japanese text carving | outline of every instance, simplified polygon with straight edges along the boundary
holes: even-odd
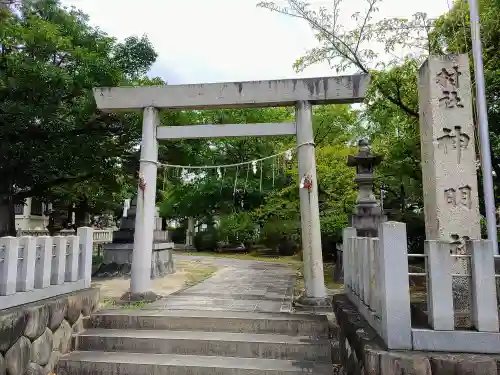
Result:
[[[448,154],[448,148],[456,149],[457,154],[457,162],[459,165],[461,161],[462,151],[468,148],[470,141],[470,137],[466,134],[461,132],[461,126],[456,126],[453,134],[451,129],[447,128],[443,128],[443,136],[437,138],[438,143],[438,147],[444,149],[445,154]]]
[[[452,206],[456,206],[456,190],[452,188],[445,190],[445,200],[447,204],[451,204]]]
[[[449,205],[453,207],[458,207],[456,206],[464,207],[470,209],[472,206],[472,202],[471,187],[467,185],[458,188],[458,190],[451,188],[445,190],[444,193],[445,202]]]
[[[464,255],[467,253],[466,244],[471,239],[467,236],[460,237],[458,234],[451,234],[451,243],[450,241],[451,246],[450,253],[458,255]]]
[[[472,207],[471,190],[470,186],[466,186],[459,188],[459,201],[461,205],[469,209]]]
[[[440,86],[442,94],[439,98],[439,103],[446,108],[454,108],[456,107],[463,108],[464,106],[461,101],[458,90],[460,86],[459,83],[459,78],[462,73],[458,69],[458,65],[454,65],[452,69],[447,69],[443,68],[436,76],[436,83]]]

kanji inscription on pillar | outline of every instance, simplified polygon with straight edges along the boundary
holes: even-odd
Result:
[[[454,208],[458,206],[470,209],[472,208],[472,200],[471,198],[472,194],[470,186],[462,186],[457,189],[451,188],[445,190],[444,193],[446,202],[448,206]]]
[[[451,55],[447,56],[430,56],[419,70],[419,103],[422,169],[426,234],[426,240],[440,240],[450,243],[450,253],[456,255],[465,255],[467,250],[465,243],[471,239],[480,239],[480,224],[477,175],[472,106],[470,69],[467,55]],[[468,279],[470,264],[466,257],[455,257],[452,272],[456,275],[453,279],[454,304],[457,317],[467,318],[470,313],[470,287]]]
[[[460,72],[458,63],[454,62],[451,69],[443,68],[436,74],[436,83],[440,86],[441,90],[441,94],[439,97],[439,103],[446,108],[455,108],[453,107],[465,108],[459,93],[460,82],[459,78],[462,72]]]
[[[457,159],[457,163],[460,164],[462,152],[467,149],[470,141],[470,137],[466,134],[461,131],[461,126],[455,126],[453,131],[449,128],[442,128],[443,135],[437,138],[438,147],[443,150],[445,154],[452,151],[455,152]]]

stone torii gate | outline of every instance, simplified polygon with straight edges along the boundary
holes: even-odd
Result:
[[[299,179],[307,178],[312,183],[306,188],[300,189],[301,225],[304,266],[305,294],[302,304],[324,304],[327,298],[324,282],[314,143],[312,123],[312,104],[337,104],[362,102],[369,82],[368,74],[336,77],[200,84],[103,88],[94,88],[94,95],[98,109],[109,112],[143,110],[142,141],[140,167],[140,175],[144,181],[139,183],[130,293],[131,298],[140,299],[151,294],[150,285],[151,252],[153,239],[158,152],[158,140],[175,139],[292,135],[297,135],[299,171]],[[271,106],[295,106],[295,122],[277,123],[210,125],[160,126],[159,109],[195,110],[219,108],[264,107]]]

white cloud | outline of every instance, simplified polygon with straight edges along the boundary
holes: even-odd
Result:
[[[196,83],[220,81],[232,81],[274,79],[298,76],[292,69],[292,63],[308,49],[317,45],[312,33],[304,21],[287,17],[256,7],[257,0],[143,0],[139,1],[121,0],[63,0],[64,4],[73,5],[89,14],[91,22],[109,34],[121,39],[131,35],[147,34],[159,54],[159,58],[151,73],[162,76],[171,83]],[[448,10],[447,0],[421,0],[417,2],[405,0],[385,0],[377,17],[409,17],[417,11],[426,12],[434,18]],[[349,0],[344,3],[344,24],[351,22],[349,17],[351,13],[364,10],[364,0]],[[322,76],[335,74],[325,63],[307,69],[301,76]],[[314,5],[328,5],[332,2],[311,0]]]

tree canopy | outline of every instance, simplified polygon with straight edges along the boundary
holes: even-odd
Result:
[[[433,20],[421,12],[414,14],[411,19],[396,18],[373,21],[382,0],[366,0],[364,11],[352,15],[358,26],[352,29],[345,29],[339,19],[341,0],[333,0],[333,8],[317,7],[300,0],[286,0],[286,6],[272,2],[260,2],[259,6],[284,15],[301,19],[308,23],[318,39],[318,45],[296,60],[295,66],[298,71],[319,62],[327,62],[338,72],[355,69],[372,75],[372,80],[361,116],[358,133],[370,138],[376,151],[384,156],[384,161],[377,171],[379,185],[387,191],[385,204],[393,218],[408,223],[410,240],[420,251],[424,236],[422,187],[417,83],[416,79],[419,66],[429,54],[468,53],[471,49],[469,9],[467,0],[454,0],[450,11]],[[481,33],[484,52],[486,86],[495,179],[495,192],[500,188],[499,134],[498,81],[498,15],[500,3],[494,0],[480,0]],[[383,49],[376,50],[375,45],[382,45]]]
[[[97,86],[115,86],[128,83],[148,84],[144,81],[138,82],[150,68],[157,55],[147,37],[130,37],[121,42],[90,26],[86,15],[75,9],[64,9],[57,0],[23,1],[15,10],[2,10],[0,28],[0,137],[2,145],[0,152],[0,173],[3,177],[0,183],[0,192],[5,212],[2,218],[3,232],[13,232],[12,204],[22,202],[26,197],[37,196],[45,199],[57,196],[68,203],[83,201],[90,205],[109,191],[118,191],[126,187],[128,178],[123,172],[140,140],[140,118],[135,115],[104,114],[97,111],[91,89]]]

